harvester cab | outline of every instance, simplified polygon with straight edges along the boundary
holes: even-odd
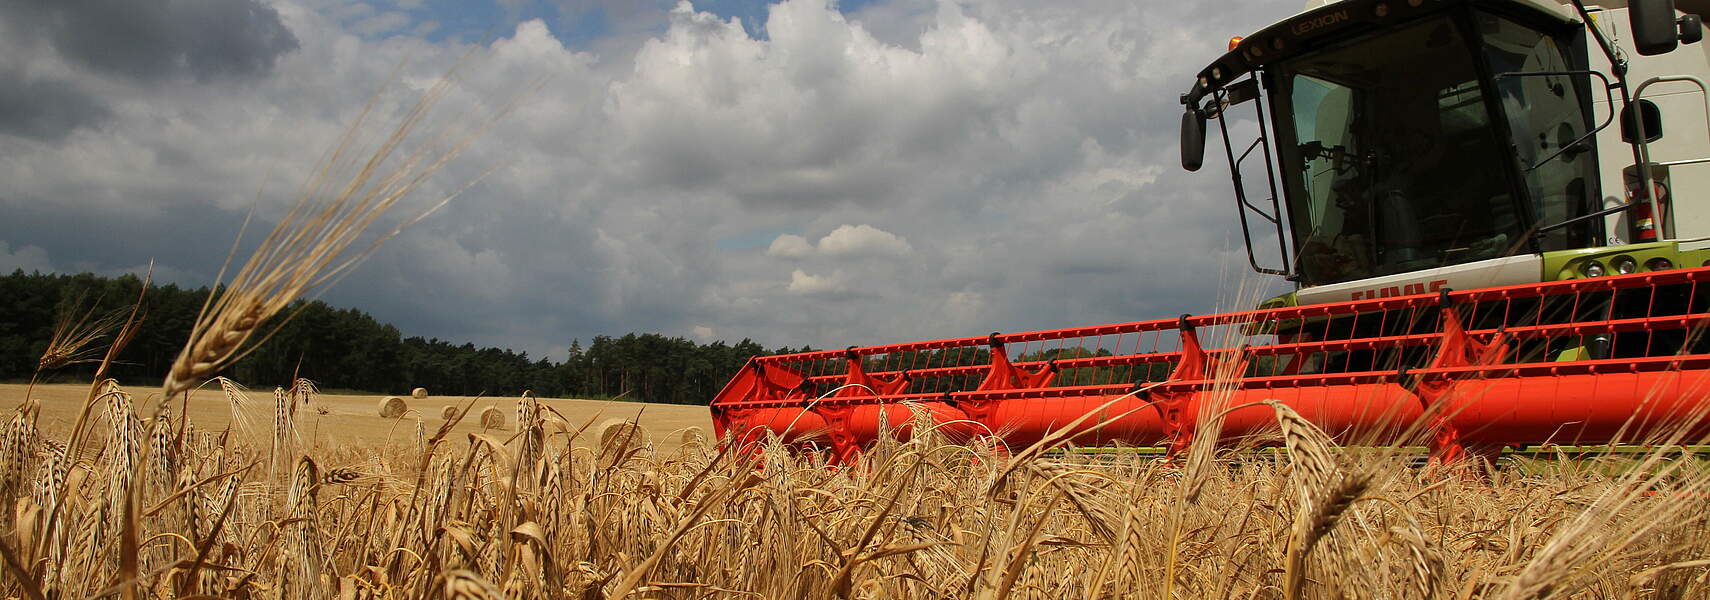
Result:
[[[1277,405],[1287,406],[1341,443],[1425,445],[1437,461],[1493,457],[1505,447],[1546,443],[1608,444],[1672,432],[1698,440],[1710,434],[1710,343],[1701,334],[1710,317],[1710,208],[1693,196],[1710,186],[1710,44],[1698,44],[1710,0],[1641,0],[1562,3],[1558,0],[1346,0],[1322,4],[1236,41],[1183,94],[1182,163],[1197,171],[1211,130],[1222,140],[1251,266],[1294,282],[1295,290],[1247,311],[754,357],[710,402],[715,428],[725,443],[748,447],[771,442],[824,451],[830,462],[850,462],[879,438],[930,432],[997,448],[1022,448],[1042,441],[1158,447],[1175,454],[1197,440],[1215,444],[1274,432]]]
[[[1266,306],[1297,305],[1649,271],[1704,264],[1710,255],[1710,203],[1674,201],[1670,190],[1710,187],[1710,112],[1704,80],[1710,77],[1710,51],[1700,41],[1710,2],[1682,2],[1683,13],[1669,0],[1618,2],[1537,0],[1348,0],[1311,3],[1306,11],[1230,43],[1229,52],[1201,71],[1186,95],[1181,142],[1185,169],[1200,169],[1209,119],[1222,139],[1250,262],[1257,271],[1284,276],[1298,288]]]

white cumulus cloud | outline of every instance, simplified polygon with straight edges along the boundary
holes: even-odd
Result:
[[[841,293],[848,290],[841,273],[834,273],[827,275],[813,275],[798,269],[792,272],[791,280],[787,288],[790,293],[805,295],[821,295]]]
[[[815,246],[807,241],[803,236],[792,234],[781,234],[771,243],[766,252],[769,255],[788,258],[799,258],[813,254],[816,250]]]
[[[868,225],[842,225],[819,241],[818,248],[821,253],[830,256],[863,256],[867,255],[890,256],[902,256],[910,253],[914,250],[906,240],[892,233],[884,231]]]
[[[786,258],[802,258],[812,256],[844,257],[881,256],[899,257],[907,255],[915,251],[908,241],[897,235],[865,224],[855,225],[844,224],[838,227],[814,243],[810,243],[805,237],[793,234],[783,234],[774,239],[766,251],[768,255]]]

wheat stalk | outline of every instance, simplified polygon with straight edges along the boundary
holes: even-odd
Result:
[[[243,386],[225,377],[216,377],[215,379],[226,399],[232,425],[240,434],[247,435],[253,432],[255,428],[253,421],[249,414],[248,409],[254,403],[249,398]]]
[[[81,310],[87,296],[80,295],[60,306],[49,341],[37,362],[37,373],[43,372],[91,360],[95,353],[99,352],[98,342],[108,336],[125,321],[125,314],[116,312],[97,317],[99,302],[90,303],[88,310]]]
[[[283,323],[275,320],[291,303],[336,281],[385,242],[450,200],[449,196],[378,237],[365,247],[351,248],[372,225],[436,171],[467,148],[484,128],[478,127],[438,144],[429,144],[408,153],[400,150],[450,88],[453,80],[448,76],[434,83],[366,159],[355,157],[359,137],[379,95],[370,101],[306,185],[295,206],[273,227],[252,256],[238,268],[230,283],[210,293],[193,326],[189,337],[162,383],[165,397],[190,389],[254,349],[253,339],[263,340]],[[335,182],[334,177],[351,162],[360,165],[347,182]]]
[[[276,387],[274,391],[274,414],[272,434],[272,442],[269,453],[269,461],[270,481],[276,481],[276,477],[286,474],[296,459],[297,432],[295,425],[295,403],[290,393],[283,389]]]
[[[0,504],[8,504],[13,495],[19,491],[23,481],[22,476],[29,466],[28,462],[34,453],[37,442],[37,435],[35,423],[40,407],[39,401],[32,399],[27,401],[14,412],[0,436]]]

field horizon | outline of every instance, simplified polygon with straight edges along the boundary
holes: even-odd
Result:
[[[430,395],[426,400],[403,397],[409,410],[399,419],[379,416],[379,403],[387,394],[316,393],[314,403],[297,415],[298,433],[307,444],[334,447],[343,444],[382,445],[413,441],[418,417],[430,432],[444,422],[441,412],[445,406],[471,406],[472,417],[462,421],[454,431],[459,436],[483,431],[478,416],[485,407],[496,406],[505,414],[506,424],[499,431],[514,430],[516,396],[475,397]],[[673,449],[682,444],[681,433],[692,426],[711,437],[712,425],[706,406],[558,398],[538,398],[541,404],[558,412],[573,427],[580,427],[591,420],[590,431],[610,419],[637,421],[650,436],[650,441],[662,449]],[[37,385],[33,397],[42,401],[38,427],[42,434],[61,440],[70,430],[89,391],[89,385],[51,384]],[[193,392],[188,399],[190,421],[201,429],[218,432],[233,424],[232,407],[218,385],[210,385]],[[242,432],[256,428],[261,433],[249,432],[254,441],[265,442],[274,410],[271,388],[257,388],[248,390],[250,405],[240,412],[249,418],[235,429]],[[0,398],[23,398],[27,384],[0,384]],[[142,399],[157,389],[138,387],[137,394]]]

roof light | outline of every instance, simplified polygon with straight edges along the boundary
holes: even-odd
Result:
[[[1228,45],[1228,50],[1232,51],[1236,49],[1243,40],[1245,38],[1242,36],[1234,36],[1229,39]]]

